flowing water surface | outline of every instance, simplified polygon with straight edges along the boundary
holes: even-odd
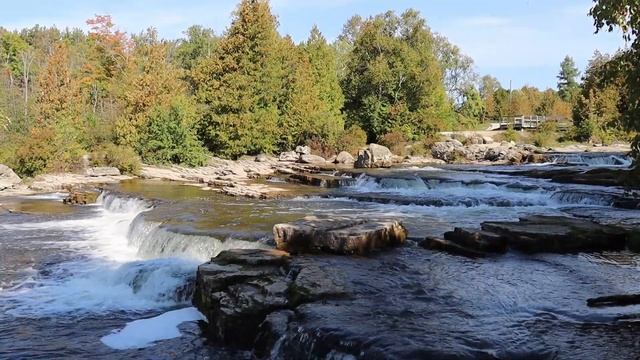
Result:
[[[313,191],[313,195],[277,200],[238,199],[176,183],[136,180],[105,190],[95,205],[80,207],[62,206],[62,193],[1,199],[17,212],[0,214],[0,359],[112,358],[243,358],[248,354],[206,345],[197,325],[200,316],[190,305],[196,266],[228,248],[272,248],[271,229],[273,224],[295,220],[307,215],[344,216],[402,220],[414,241],[427,236],[438,236],[456,226],[475,227],[487,220],[513,220],[532,214],[584,216],[611,223],[633,225],[640,222],[640,211],[614,208],[616,198],[628,195],[624,189],[556,183],[509,174],[513,167],[494,167],[489,175],[477,167],[447,166],[370,171],[358,176],[355,185],[332,191]],[[640,257],[630,253],[526,256],[516,253],[476,261],[421,249],[411,241],[407,246],[365,258],[318,257],[317,261],[344,272],[355,299],[300,307],[309,327],[323,329],[386,358],[637,358],[640,354],[638,316],[640,307],[587,309],[586,298],[611,294],[640,292]],[[588,156],[563,154],[539,169],[611,167],[629,166],[624,156]],[[289,343],[313,341],[314,336],[304,336]]]

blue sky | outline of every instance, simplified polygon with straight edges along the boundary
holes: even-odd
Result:
[[[312,25],[316,24],[329,40],[333,40],[339,34],[345,21],[354,14],[366,16],[390,10],[400,12],[408,8],[414,8],[420,11],[434,31],[444,34],[475,60],[477,73],[495,75],[506,88],[511,80],[514,88],[527,84],[542,88],[555,87],[559,64],[566,54],[573,56],[582,71],[595,49],[605,52],[612,52],[625,45],[619,34],[593,34],[592,20],[587,15],[592,0],[395,0],[391,1],[371,0],[271,0],[272,7],[279,20],[281,34],[289,34],[297,41],[305,40]],[[213,28],[217,33],[222,33],[229,23],[231,13],[237,4],[237,0],[129,0],[99,0],[89,1],[55,0],[22,0],[3,3],[0,13],[0,25],[11,30],[38,24],[85,28],[84,21],[96,14],[111,14],[118,27],[124,31],[136,33],[151,26],[156,27],[163,37],[178,39],[189,25],[198,24]]]

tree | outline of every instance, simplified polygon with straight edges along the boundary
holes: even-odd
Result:
[[[580,90],[577,80],[579,73],[574,61],[570,56],[566,56],[562,62],[560,66],[560,71],[558,77],[558,88],[560,97],[565,101],[572,103],[575,101],[577,95]]]
[[[473,86],[469,85],[463,93],[462,101],[460,106],[458,107],[457,112],[466,119],[468,119],[474,122],[483,122],[485,115],[486,111],[485,104],[481,96],[479,91]]]
[[[141,141],[137,144],[138,152],[146,163],[157,164],[183,164],[189,166],[203,166],[207,159],[207,154],[197,136],[195,127],[197,118],[195,108],[185,96],[174,98],[169,105],[157,104],[151,112],[141,137]]]
[[[443,83],[443,74],[433,50],[433,36],[423,20],[415,10],[408,10],[400,16],[390,12],[367,19],[361,27],[348,62],[348,71],[343,83],[343,90],[346,98],[345,108],[349,124],[357,124],[367,132],[370,141],[374,141],[378,138],[396,128],[406,128],[412,137],[419,137],[435,130],[450,127],[452,119],[451,108],[447,100]]]
[[[157,39],[157,33],[154,29],[150,29],[145,33],[133,38],[135,45],[132,61],[127,64],[127,69],[123,72],[119,94],[122,109],[121,114],[115,123],[115,139],[118,144],[135,148],[139,141],[151,113],[156,106],[170,103],[172,99],[185,93],[187,87],[180,79],[183,72],[173,64],[168,55],[169,45]]]
[[[195,25],[188,28],[184,33],[187,38],[179,40],[176,50],[176,59],[180,67],[184,69],[187,81],[194,87],[194,81],[192,73],[200,61],[211,58],[215,51],[219,38],[215,35],[214,30]]]
[[[640,32],[640,0],[627,0],[623,1],[609,0],[596,0],[594,5],[590,11],[590,15],[594,18],[594,24],[597,32],[605,29],[610,32],[617,28],[622,30],[624,40],[631,43],[631,47],[616,58],[612,66],[617,69],[616,73],[620,75],[624,82],[624,94],[627,104],[621,115],[626,129],[634,131],[640,131],[640,40],[638,36]],[[640,135],[636,135],[633,146],[636,156],[640,158]],[[608,76],[608,80],[616,81],[617,76]]]
[[[325,138],[331,145],[335,145],[337,137],[344,127],[344,122],[341,110],[344,104],[344,98],[338,77],[336,53],[327,43],[324,37],[315,25],[311,31],[309,38],[302,46],[310,64],[312,75],[312,84],[317,90],[321,108],[322,118],[318,120],[322,123],[315,135]]]
[[[271,14],[268,2],[264,0],[244,0],[239,3],[230,26],[221,40],[213,57],[201,62],[194,73],[197,97],[206,108],[201,129],[205,143],[210,150],[224,156],[235,157],[248,153],[270,152],[274,151],[278,132],[277,125],[279,115],[278,100],[282,93],[282,80],[285,70],[279,62],[278,55],[280,38],[276,30],[276,18]]]
[[[475,73],[473,60],[468,56],[464,55],[458,47],[450,42],[446,37],[437,33],[434,37],[434,50],[437,58],[444,72],[444,85],[447,93],[452,102],[456,105],[460,105],[467,91],[472,84],[476,82],[478,75]]]
[[[480,82],[479,91],[481,97],[485,105],[486,118],[496,120],[500,118],[499,112],[497,108],[496,98],[495,96],[497,91],[503,88],[499,82],[496,78],[489,75],[486,75],[481,78]]]

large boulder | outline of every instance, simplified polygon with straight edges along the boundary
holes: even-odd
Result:
[[[392,153],[387,147],[373,143],[368,145],[367,149],[362,149],[358,151],[358,156],[355,162],[355,168],[365,168],[388,167],[392,165],[395,160],[395,157]]]
[[[432,156],[436,159],[442,160],[446,162],[453,162],[457,161],[461,159],[466,159],[468,155],[467,150],[462,143],[457,140],[450,140],[443,142],[438,142],[433,145],[431,151]]]
[[[379,249],[403,244],[407,237],[407,232],[403,225],[396,221],[374,221],[363,219],[341,218],[321,218],[313,216],[308,216],[301,220],[291,223],[274,225],[273,231],[276,244],[278,249],[284,250],[294,253],[318,253],[322,252],[345,255],[354,254],[364,254]]]
[[[337,156],[335,160],[336,163],[341,164],[350,165],[355,163],[355,158],[349,153],[345,151],[341,151]]]
[[[5,188],[10,188],[20,183],[21,181],[20,176],[16,175],[14,171],[6,165],[0,164],[0,190],[7,189]]]
[[[294,151],[291,151],[287,152],[282,152],[279,156],[279,161],[292,162],[296,162],[300,159],[300,155],[296,152]]]
[[[326,160],[322,157],[317,155],[306,154],[302,154],[299,161],[302,163],[311,164],[325,164]]]

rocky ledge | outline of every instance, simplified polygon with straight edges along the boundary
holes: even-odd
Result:
[[[629,229],[611,225],[604,225],[585,219],[556,216],[531,216],[526,218],[521,218],[519,222],[485,222],[481,224],[481,230],[457,228],[444,234],[444,239],[426,239],[420,245],[426,249],[439,250],[469,257],[481,257],[492,253],[499,254],[511,249],[525,253],[568,253],[610,251],[619,251],[626,248],[635,249],[638,241],[637,230]]]
[[[292,338],[296,333],[294,324],[304,311],[305,304],[321,305],[330,300],[347,299],[351,297],[343,271],[331,266],[326,266],[332,259],[341,258],[348,262],[358,260],[336,255],[363,254],[373,250],[402,244],[408,234],[402,225],[395,221],[386,222],[346,219],[323,219],[309,217],[291,224],[279,224],[274,227],[274,236],[279,249],[290,250],[295,256],[286,251],[273,249],[241,249],[224,251],[207,263],[199,266],[193,303],[207,317],[206,333],[211,340],[222,345],[252,350],[254,357],[267,358],[287,332]],[[306,350],[295,350],[296,354],[305,357],[311,354]],[[302,253],[315,253],[306,256]]]

